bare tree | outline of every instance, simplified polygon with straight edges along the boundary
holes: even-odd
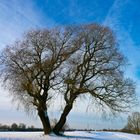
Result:
[[[49,106],[51,106],[52,99],[59,93],[63,95],[66,103],[62,114],[59,120],[53,129],[53,130],[57,135],[62,129],[66,121],[67,116],[73,107],[73,104],[80,95],[90,96],[93,101],[93,106],[96,105],[113,112],[123,112],[133,103],[135,95],[135,88],[132,80],[124,78],[123,73],[123,67],[125,64],[125,57],[119,52],[115,38],[112,32],[109,28],[94,24],[77,26],[70,27],[56,28],[48,30],[40,30],[28,32],[22,40],[17,42],[13,45],[7,46],[0,56],[0,74],[4,84],[13,95],[14,100],[18,100],[24,106],[27,111],[33,108],[37,110],[39,116],[43,126],[45,134],[49,134],[52,130],[50,123],[49,116],[47,115]]]
[[[19,123],[19,124],[18,128],[22,130],[25,130],[26,128],[26,124],[22,123]]]
[[[15,123],[14,122],[11,126],[11,129],[15,131],[16,130],[18,129],[18,125]]]
[[[128,117],[127,124],[125,128],[126,129],[131,132],[136,134],[140,134],[140,113],[138,112],[134,112],[129,116]]]
[[[61,86],[61,82],[63,81],[62,74],[64,62],[78,49],[76,43],[77,36],[76,35],[76,29],[69,27],[63,28],[58,28],[47,30],[43,30],[31,31],[26,34],[22,40],[17,42],[13,45],[7,46],[1,54],[0,59],[1,66],[0,71],[1,76],[5,85],[13,95],[13,99],[18,101],[24,106],[27,111],[33,108],[37,110],[38,114],[43,125],[44,131],[45,134],[49,134],[51,130],[50,120],[47,114],[47,111],[52,98],[57,94],[58,90]]]
[[[120,52],[117,46],[116,40],[114,35],[112,31],[108,27],[104,27],[100,25],[94,24],[90,24],[92,25],[87,25],[81,26],[82,42],[78,44],[81,45],[80,49],[75,53],[73,54],[69,60],[69,67],[66,73],[64,86],[65,90],[63,88],[64,98],[66,103],[63,111],[58,122],[54,128],[54,132],[57,134],[59,133],[66,121],[67,116],[73,107],[73,105],[77,98],[81,95],[90,96],[90,101],[91,99],[94,107],[101,107],[101,109],[109,111],[109,109],[112,113],[119,112],[123,112],[130,108],[130,106],[134,103],[135,99],[135,88],[134,84],[132,80],[128,78],[124,78],[123,72],[123,68],[126,64],[126,60],[124,56]],[[81,42],[81,39],[78,41]]]

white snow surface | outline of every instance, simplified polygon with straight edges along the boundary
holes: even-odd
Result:
[[[53,134],[51,134],[47,136],[43,135],[43,132],[0,132],[0,140],[140,140],[140,135],[129,134],[118,132],[99,132],[93,131],[89,132],[81,131],[73,131],[71,132],[65,132],[64,136],[57,136]]]

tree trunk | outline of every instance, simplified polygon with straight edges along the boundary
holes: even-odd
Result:
[[[60,118],[58,122],[53,129],[53,132],[58,135],[60,135],[60,133],[59,133],[62,129],[66,121],[67,116],[71,110],[72,108],[72,104],[67,104],[64,109],[63,113],[62,113]]]
[[[44,132],[45,135],[49,134],[51,131],[50,121],[48,116],[47,115],[47,111],[46,110],[38,109],[38,114],[42,123]]]

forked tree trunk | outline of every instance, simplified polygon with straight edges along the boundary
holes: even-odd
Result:
[[[51,131],[50,121],[48,115],[47,117],[47,112],[45,112],[45,110],[38,109],[38,114],[42,123],[44,132],[45,135],[49,134]]]
[[[61,131],[66,121],[67,116],[71,110],[72,108],[72,104],[67,104],[64,109],[63,113],[62,113],[60,118],[58,122],[53,129],[53,131],[56,135],[60,135],[60,131]]]

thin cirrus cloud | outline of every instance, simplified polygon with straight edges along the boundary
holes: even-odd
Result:
[[[33,0],[27,1],[28,0],[23,1],[13,0],[9,1],[1,0],[0,3],[0,31],[1,29],[0,38],[0,43],[1,47],[0,48],[9,43],[10,43],[21,36],[26,30],[33,28],[40,28],[45,26],[46,24],[48,27],[54,25],[54,22],[51,20],[46,16],[45,15],[45,19],[42,13],[37,8],[34,4],[34,2]]]
[[[140,54],[139,56],[140,48],[140,43],[137,42],[137,38],[136,40],[133,36],[133,34],[140,36],[140,32],[135,32],[135,29],[140,30],[140,29],[136,23],[135,21],[136,19],[137,18],[132,15],[136,15],[137,7],[138,9],[137,5],[140,4],[140,1],[138,1],[136,0],[135,2],[130,0],[125,0],[123,1],[119,0],[115,0],[114,3],[110,9],[105,19],[104,24],[111,27],[115,32],[117,35],[118,41],[120,45],[120,48],[124,54],[125,55],[126,55],[130,63],[129,69],[127,71],[127,75],[128,75],[137,80],[139,80],[139,78],[137,75],[137,70],[140,66],[139,61],[140,63]],[[139,13],[140,15],[140,12]]]
[[[140,1],[138,0],[133,1],[129,0],[122,0],[124,1],[119,0],[115,0],[106,17],[104,21],[104,24],[111,27],[113,29],[117,36],[119,44],[120,44],[120,49],[123,53],[128,59],[129,61],[129,65],[128,65],[125,73],[126,77],[130,77],[135,80],[136,84],[136,90],[137,96],[140,100],[140,93],[139,95],[140,87],[140,70],[139,72],[140,64],[140,43],[137,39],[138,36],[140,36],[140,30],[139,26],[140,22],[139,18],[140,18],[140,13],[138,5],[140,5]],[[133,110],[138,110],[140,107],[138,106]],[[139,16],[135,16],[135,15],[139,15]],[[139,25],[138,23],[139,21]]]

